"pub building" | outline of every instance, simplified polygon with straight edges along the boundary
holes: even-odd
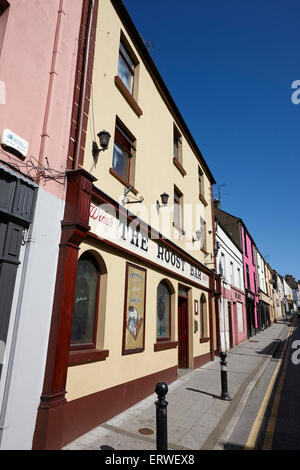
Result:
[[[121,2],[110,0],[94,3],[95,8],[82,15],[82,30],[90,31],[90,38],[80,43],[78,71],[74,94],[74,127],[70,136],[68,182],[50,334],[44,383],[38,414],[33,445],[33,449],[58,449],[153,393],[157,382],[164,381],[169,384],[178,378],[181,369],[195,369],[213,359],[220,349],[218,304],[221,292],[220,277],[216,274],[213,193],[214,179],[204,158],[171,96],[135,26]]]

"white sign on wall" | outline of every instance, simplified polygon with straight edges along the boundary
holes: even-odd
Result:
[[[101,238],[112,242],[118,246],[122,247],[128,251],[135,253],[147,260],[151,261],[169,270],[186,278],[187,279],[207,288],[209,288],[209,278],[207,274],[181,256],[176,252],[162,244],[157,240],[152,240],[147,234],[137,230],[134,224],[129,226],[110,213],[104,211],[101,207],[91,204],[90,209],[90,215],[89,224],[91,228],[91,232]]]
[[[1,145],[5,147],[9,150],[13,150],[19,153],[21,156],[26,157],[28,153],[28,149],[29,145],[27,141],[20,137],[9,129],[4,129],[2,133],[1,140]]]

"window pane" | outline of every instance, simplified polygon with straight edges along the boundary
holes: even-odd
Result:
[[[198,172],[199,188],[199,194],[203,195],[203,175],[200,169],[201,168],[198,168]]]
[[[71,345],[90,344],[94,342],[94,329],[97,294],[98,280],[99,274],[93,262],[87,259],[80,259],[78,262],[78,268],[77,272],[75,296],[74,305],[72,326],[71,339]]]
[[[115,171],[127,182],[129,181],[129,157],[127,152],[125,151],[119,146],[117,142],[114,143],[113,161],[112,166]]]
[[[174,139],[174,158],[178,159],[179,157],[179,142],[177,138],[175,136]]]
[[[180,195],[175,191],[174,192],[174,222],[175,226],[180,227],[181,227],[182,215],[181,217],[182,212],[181,203],[182,200]]]
[[[121,55],[119,55],[118,71],[118,75],[124,84],[131,93],[132,93],[133,78],[133,74]]]
[[[175,203],[174,206],[174,224],[178,227],[180,227],[180,208],[179,204]]]
[[[206,302],[204,298],[202,297],[201,296],[200,303],[200,336],[203,337],[205,336],[205,324],[206,306]]]
[[[201,248],[205,248],[205,223],[204,219],[200,216],[200,234],[201,232],[200,240],[200,244]]]
[[[170,295],[169,291],[167,287],[164,283],[160,283],[157,289],[157,338],[166,338],[170,337]]]
[[[133,71],[135,66],[132,60],[126,50],[122,43],[120,43],[120,50],[122,54],[127,62],[127,63],[132,70]]]

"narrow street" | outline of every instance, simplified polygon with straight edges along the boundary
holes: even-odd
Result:
[[[230,438],[224,446],[224,450],[300,450],[300,401],[298,392],[300,385],[300,362],[296,347],[300,346],[295,342],[300,340],[300,318],[294,318],[292,324],[287,323],[287,328],[285,336],[270,362],[252,392],[242,415]]]

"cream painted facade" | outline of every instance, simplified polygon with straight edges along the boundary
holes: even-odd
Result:
[[[118,202],[122,200],[124,195],[124,185],[110,174],[113,155],[113,143],[117,116],[136,139],[136,147],[135,168],[132,182],[138,193],[137,198],[144,197],[143,205],[136,204],[128,206],[129,210],[174,241],[180,248],[192,252],[194,257],[204,264],[207,260],[204,253],[200,250],[200,242],[191,243],[195,231],[200,229],[200,215],[207,223],[207,251],[212,254],[213,248],[211,198],[211,182],[184,134],[183,130],[160,92],[154,80],[149,73],[139,53],[109,0],[100,1],[98,16],[97,35],[93,76],[93,103],[94,117],[90,113],[85,151],[84,168],[92,173],[97,179],[96,186]],[[121,31],[126,38],[132,51],[138,60],[138,82],[135,93],[136,100],[143,113],[141,117],[137,116],[115,84],[115,78],[118,74],[118,61]],[[183,216],[186,235],[182,236],[172,225],[172,216],[166,228],[163,223],[167,215],[172,213],[172,202],[174,185],[182,192],[184,207]],[[97,167],[93,169],[92,144],[95,135],[103,129],[109,131],[112,137],[109,149],[99,155]],[[182,134],[182,165],[187,174],[183,177],[173,163],[173,129],[174,123]],[[165,191],[171,197],[168,207],[161,209],[157,218],[156,202]],[[199,198],[198,167],[204,174],[204,196],[208,204],[206,208]]]
[[[110,351],[105,360],[73,365],[68,368],[66,389],[68,402],[147,377],[166,371],[178,370],[178,346],[174,344],[164,349],[156,339],[157,305],[157,289],[160,282],[166,279],[171,291],[171,336],[169,343],[178,343],[178,321],[179,289],[184,286],[187,290],[187,368],[194,368],[212,359],[212,354],[217,348],[217,325],[215,317],[215,302],[212,298],[212,293],[215,288],[215,275],[211,270],[214,266],[214,228],[212,206],[212,187],[214,180],[199,150],[189,134],[177,109],[165,94],[155,71],[145,54],[137,46],[109,0],[103,0],[99,4],[93,76],[93,88],[84,158],[83,168],[95,177],[93,204],[99,204],[94,193],[101,193],[102,200],[111,201],[115,208],[124,199],[124,190],[129,188],[111,173],[116,123],[117,117],[135,139],[135,155],[132,161],[133,172],[129,182],[135,188],[126,195],[133,201],[143,197],[143,203],[124,204],[131,217],[135,216],[165,237],[167,246],[188,263],[195,264],[201,272],[202,280],[184,278],[176,270],[156,264],[143,252],[134,253],[112,240],[101,238],[91,232],[80,246],[79,258],[88,250],[99,264],[101,270],[96,349]],[[126,266],[128,262],[147,271],[146,289],[144,350],[136,353],[122,355],[122,339],[124,331],[124,301],[126,282],[125,278]],[[115,78],[118,74],[118,60],[121,35],[126,38],[126,42],[138,62],[135,72],[136,79],[134,97],[143,114],[138,116],[115,83]],[[174,186],[183,194],[183,234],[173,226],[173,202]],[[101,152],[95,167],[92,153],[93,140],[97,140],[96,134],[103,129],[109,131],[111,138],[108,150]],[[181,162],[185,175],[173,163],[173,134],[174,124],[181,134],[182,156]],[[200,219],[205,222],[206,249],[201,249],[202,241],[198,241],[195,234],[202,227]],[[157,209],[156,202],[164,192],[170,195],[168,206]],[[200,298],[203,303],[205,333],[200,331]],[[199,170],[202,175],[202,197],[199,198]]]
[[[275,315],[274,294],[274,288],[273,284],[272,271],[270,266],[266,263],[265,263],[266,283],[266,288],[269,301],[270,311],[270,320],[272,324],[275,320]]]

